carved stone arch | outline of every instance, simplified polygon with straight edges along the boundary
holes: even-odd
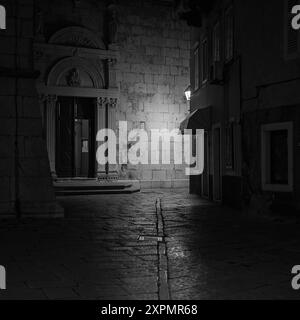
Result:
[[[94,64],[87,60],[83,58],[77,57],[69,57],[61,60],[53,66],[51,70],[48,75],[47,82],[47,86],[83,87],[88,88],[95,88],[100,89],[104,88],[104,81],[103,77],[100,72]]]
[[[89,48],[97,49],[101,49],[105,50],[106,46],[99,36],[98,36],[93,32],[85,28],[76,26],[68,27],[62,29],[58,31],[50,38],[49,43],[54,44],[70,46]]]

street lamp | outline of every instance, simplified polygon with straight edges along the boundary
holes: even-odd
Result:
[[[188,101],[192,100],[191,99],[191,86],[189,85],[185,90],[184,92],[187,100]]]

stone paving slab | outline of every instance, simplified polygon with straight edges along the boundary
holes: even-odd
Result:
[[[300,259],[298,248],[300,248],[299,222],[293,221],[276,222],[274,218],[248,216],[244,213],[215,205],[188,196],[183,200],[171,195],[163,198],[163,211],[169,263],[170,290],[172,299],[256,299],[300,299],[300,294],[291,288],[291,270],[294,265],[299,263]],[[189,204],[185,202],[189,199]]]
[[[188,194],[186,190],[148,190],[132,195],[104,195],[60,198],[60,202],[67,213],[65,219],[51,219],[1,220],[0,229],[0,264],[7,268],[7,291],[0,291],[0,299],[157,299],[167,297],[176,299],[300,299],[300,293],[291,289],[291,269],[293,265],[300,264],[300,246],[299,221],[283,220],[252,216],[213,204]],[[157,241],[158,236],[163,238],[159,246]],[[144,242],[138,239],[144,236]]]

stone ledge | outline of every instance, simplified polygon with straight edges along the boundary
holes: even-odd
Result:
[[[156,180],[140,180],[140,185],[141,189],[146,189],[165,188],[171,189],[182,188],[188,188],[189,186],[189,180],[187,179],[175,179],[173,180],[160,180],[162,181]]]

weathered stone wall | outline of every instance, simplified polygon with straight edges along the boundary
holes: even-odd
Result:
[[[120,55],[117,67],[118,71],[117,78],[120,88],[120,101],[117,120],[126,120],[131,128],[140,128],[144,125],[146,130],[155,129],[170,129],[179,128],[180,123],[188,112],[188,105],[184,96],[184,91],[189,83],[189,57],[190,35],[189,30],[185,23],[175,18],[171,7],[154,5],[149,1],[124,1],[124,5],[118,4],[118,22],[117,39]],[[174,186],[171,181],[182,179],[187,179],[184,172],[184,166],[172,165],[127,166],[127,177],[146,180],[145,185],[160,186]]]
[[[16,2],[6,0],[1,3],[7,8],[8,18],[8,27],[6,31],[1,31],[0,62],[1,71],[0,76],[0,99],[1,103],[0,116],[1,121],[0,136],[1,143],[0,162],[1,212],[14,213],[16,209],[16,197],[23,212],[56,213],[45,140],[42,131],[42,124],[37,95],[34,85],[35,81],[33,72],[34,56],[32,49],[35,28],[40,25],[43,29],[46,42],[57,30],[70,26],[81,26],[93,31],[105,42],[107,41],[107,30],[105,24],[106,8],[104,2],[88,0],[78,2],[53,0],[37,2],[42,11],[42,17],[36,15],[33,0],[16,0]],[[188,105],[184,97],[184,91],[189,83],[189,31],[183,22],[178,21],[173,14],[172,8],[152,1],[121,1],[117,2],[117,23],[116,46],[120,52],[117,64],[117,84],[120,90],[120,99],[115,120],[128,120],[129,128],[139,128],[144,124],[146,129],[172,129],[177,128],[188,112]],[[183,165],[160,165],[129,166],[120,172],[123,178],[146,180],[144,186],[155,187],[163,186],[167,187],[185,185],[187,181]],[[18,4],[18,10],[14,7],[14,3]]]
[[[184,91],[189,83],[189,30],[185,23],[180,21],[176,18],[172,7],[161,4],[157,1],[126,1],[116,1],[115,10],[116,34],[113,40],[113,46],[118,52],[117,64],[113,67],[117,69],[117,85],[120,90],[120,98],[117,108],[116,121],[124,120],[128,121],[128,128],[139,128],[144,125],[146,129],[170,129],[178,128],[180,123],[188,112],[188,105],[184,96]],[[46,14],[44,20],[46,42],[55,31],[67,26],[78,25],[91,30],[101,38],[108,46],[112,39],[108,39],[107,8],[101,0],[96,3],[90,0],[80,1],[77,7],[72,1],[62,3],[57,0],[43,2],[39,5]],[[179,186],[184,178],[186,186],[188,180],[183,171],[185,166],[179,165],[140,165],[136,166],[128,165],[119,168],[121,178],[138,179],[149,181],[144,186],[169,186],[176,185],[171,181],[180,180],[175,183]],[[115,83],[109,85],[115,86]]]
[[[34,72],[32,67],[33,57],[32,49],[33,29],[33,0],[7,1],[0,2],[7,10],[7,29],[0,31],[0,149],[0,215],[52,215],[63,213],[56,205],[51,179],[45,142],[42,136],[42,124],[35,86]]]

